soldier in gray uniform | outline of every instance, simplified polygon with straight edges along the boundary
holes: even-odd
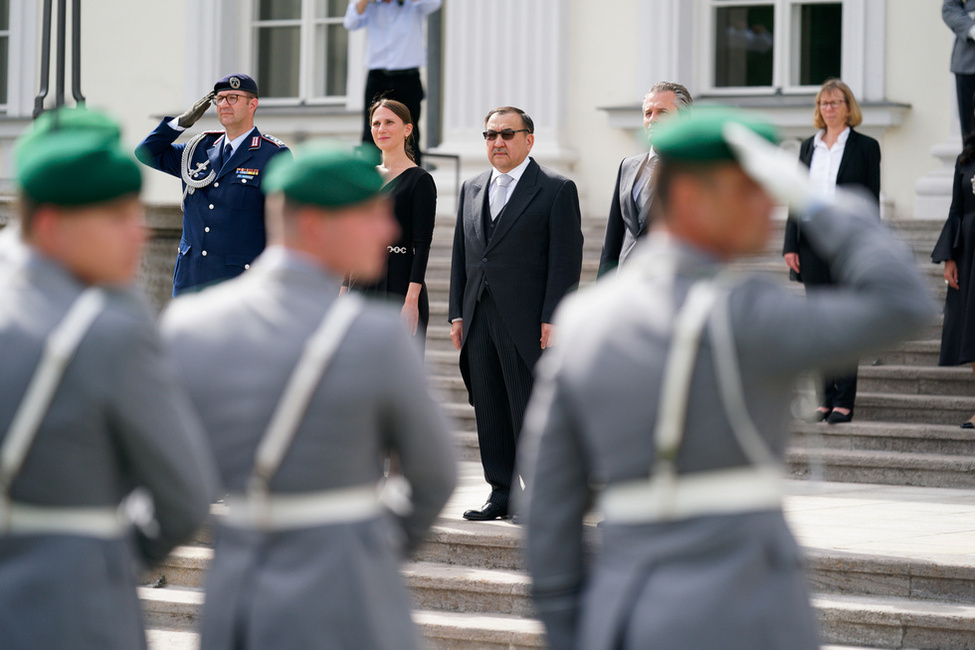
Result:
[[[351,273],[368,281],[379,277],[397,229],[387,199],[379,194],[383,179],[370,163],[310,142],[296,152],[294,161],[274,162],[265,182],[272,243],[246,274],[196,295],[176,299],[163,317],[163,332],[176,355],[180,373],[202,415],[228,495],[215,543],[215,557],[207,579],[201,643],[204,650],[355,648],[408,650],[420,646],[399,568],[403,555],[416,547],[450,495],[456,480],[456,465],[447,422],[430,394],[419,353],[407,337],[397,311],[353,294],[339,296],[342,277]],[[396,452],[411,490],[410,502],[393,513],[377,500],[376,487],[382,476],[385,450]]]
[[[5,649],[130,649],[147,647],[136,587],[140,565],[157,562],[200,526],[216,493],[216,476],[202,428],[176,378],[144,301],[127,287],[137,270],[145,232],[138,194],[142,183],[137,163],[120,147],[118,126],[106,116],[79,108],[42,114],[32,131],[19,140],[15,154],[20,205],[19,234],[4,232],[0,256],[0,620],[0,645]],[[136,487],[153,498],[155,518],[143,517],[139,529],[130,525],[120,505]]]
[[[794,379],[819,364],[843,364],[867,349],[887,345],[910,334],[934,315],[934,307],[907,249],[881,226],[872,203],[843,195],[834,206],[816,202],[793,157],[768,143],[776,138],[771,126],[728,109],[696,109],[691,116],[662,124],[652,143],[661,158],[656,191],[662,212],[645,246],[619,274],[567,300],[556,319],[561,335],[560,345],[545,354],[525,423],[526,438],[520,459],[527,483],[527,553],[535,600],[553,650],[639,648],[818,649],[819,643],[798,547],[784,519],[780,500],[781,460],[787,441]],[[803,219],[803,228],[830,266],[838,285],[804,298],[769,280],[731,276],[724,264],[739,256],[765,249],[775,197],[790,204]],[[603,517],[601,549],[587,562],[583,542],[583,517],[593,502]]]

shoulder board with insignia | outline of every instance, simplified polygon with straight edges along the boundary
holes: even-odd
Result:
[[[266,134],[262,134],[262,138],[274,144],[280,148],[283,148],[287,146],[284,142],[277,138],[271,135]]]

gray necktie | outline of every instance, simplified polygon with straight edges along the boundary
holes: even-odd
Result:
[[[652,198],[653,193],[652,180],[657,158],[658,157],[654,156],[646,162],[638,180],[641,184],[637,196],[637,203],[638,213],[642,214],[647,204]]]
[[[492,221],[496,220],[498,215],[505,205],[507,200],[508,186],[511,182],[513,178],[507,174],[502,174],[497,177],[497,186],[493,200],[490,207]]]

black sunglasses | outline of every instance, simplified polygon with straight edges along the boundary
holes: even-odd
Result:
[[[529,129],[525,129],[513,130],[508,129],[501,131],[486,131],[481,133],[486,141],[490,141],[494,140],[499,136],[506,141],[510,141],[516,133],[523,132],[530,132]]]

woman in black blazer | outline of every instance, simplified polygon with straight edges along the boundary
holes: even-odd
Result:
[[[862,123],[862,113],[852,92],[846,84],[836,78],[825,81],[815,99],[814,124],[819,130],[816,135],[804,141],[800,149],[800,160],[810,168],[810,178],[823,194],[831,196],[837,186],[858,186],[869,192],[878,203],[880,191],[880,146],[875,139],[857,132],[852,128]],[[791,218],[786,225],[783,255],[793,277],[803,282],[808,292],[814,286],[832,284],[828,266],[803,236],[798,222]],[[826,376],[821,406],[817,409],[817,419],[832,424],[851,421],[856,393],[857,374],[855,366],[841,376]]]

